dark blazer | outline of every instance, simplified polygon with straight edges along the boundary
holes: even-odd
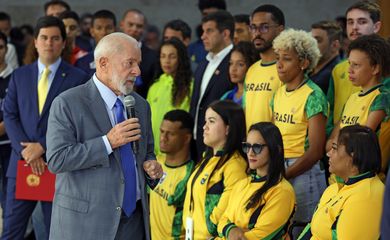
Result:
[[[88,54],[77,60],[74,66],[81,69],[82,70],[88,75],[88,79],[90,79],[96,71],[96,66],[94,60],[94,51],[88,53]]]
[[[156,70],[157,70],[159,58],[158,57],[157,52],[151,49],[144,44],[142,44],[141,49],[141,54],[142,58],[140,66],[141,74],[142,84],[136,86],[136,92],[146,99],[148,90],[154,80]]]
[[[229,66],[230,52],[221,62],[212,76],[208,85],[203,95],[202,99],[200,99],[200,91],[203,75],[206,69],[208,64],[208,60],[205,60],[199,64],[194,74],[194,85],[192,97],[190,107],[190,111],[191,115],[195,118],[198,101],[200,101],[198,113],[197,126],[196,142],[197,150],[197,156],[202,156],[202,151],[203,153],[205,147],[203,143],[203,127],[205,120],[205,113],[209,104],[210,104],[216,100],[218,100],[222,97],[224,93],[233,88],[233,86],[229,79]]]
[[[108,155],[102,136],[106,135],[112,128],[105,104],[94,82],[91,80],[85,84],[65,92],[56,98],[50,111],[47,136],[48,140],[47,156],[49,170],[57,174],[55,195],[53,204],[50,240],[97,239],[114,239],[117,231],[121,216],[124,190],[123,172],[121,166],[119,148],[115,149],[112,154]],[[141,192],[141,197],[146,240],[150,240],[149,225],[149,207],[145,182],[150,183],[144,174],[143,165],[144,161],[156,159],[154,153],[153,137],[151,125],[151,114],[149,104],[141,97],[134,92],[130,94],[136,99],[135,112],[141,126],[141,138],[139,142],[139,152],[135,154],[137,166],[138,180]],[[129,236],[129,239],[137,239],[137,236]]]
[[[3,105],[4,99],[6,95],[7,90],[10,78],[11,75],[9,75],[4,78],[0,77],[0,122],[4,121],[3,120]],[[0,141],[8,140],[9,139],[6,133],[4,135],[0,137]]]
[[[85,73],[62,60],[53,80],[40,116],[38,109],[38,98],[37,93],[38,79],[38,67],[37,62],[18,68],[12,73],[8,88],[7,94],[4,101],[4,121],[8,135],[11,141],[12,151],[9,166],[7,173],[7,177],[16,177],[17,160],[22,159],[21,154],[23,148],[19,142],[39,142],[46,150],[46,135],[49,112],[53,99],[62,92],[68,89],[84,83],[87,79]]]

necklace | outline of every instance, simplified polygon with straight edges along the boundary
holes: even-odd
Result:
[[[304,80],[298,85],[293,89],[291,90],[287,90],[287,86],[285,90],[285,95],[288,97],[294,94],[295,90],[299,89],[300,87],[304,85],[307,81],[306,79]]]

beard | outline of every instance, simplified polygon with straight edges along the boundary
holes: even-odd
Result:
[[[256,48],[259,53],[263,53],[267,51],[272,48],[272,43],[271,41],[268,41],[264,42],[263,46],[259,47],[256,47]]]
[[[272,41],[267,41],[259,36],[255,36],[257,37],[253,39],[252,42],[259,54],[260,53],[261,53],[265,52],[271,48],[272,48]],[[256,44],[256,40],[260,40],[262,41],[262,45],[258,46],[260,45]]]
[[[122,79],[117,72],[114,71],[112,74],[111,78],[113,82],[117,85],[117,89],[123,94],[126,95],[130,94],[133,90],[133,88],[135,81],[136,77],[131,77],[126,79]],[[127,81],[131,81],[134,83],[132,84],[127,84]]]

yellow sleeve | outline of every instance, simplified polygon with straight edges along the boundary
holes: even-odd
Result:
[[[240,196],[240,192],[248,183],[247,179],[245,179],[238,182],[235,185],[231,192],[226,210],[225,210],[220,219],[218,223],[218,233],[220,237],[223,237],[223,232],[228,225],[232,223],[234,216],[235,212],[236,211],[234,210],[241,206],[237,206],[238,202],[239,202],[237,196]]]
[[[341,240],[352,239],[379,239],[380,233],[380,218],[382,209],[382,205],[377,203],[376,204],[371,201],[367,201],[361,200],[362,201],[346,202],[341,213],[336,227],[337,239]]]
[[[218,230],[218,235],[222,237],[223,235],[223,231],[225,227],[226,226],[232,222],[228,219],[231,219],[232,212],[231,210],[232,208],[230,207],[229,206],[221,217],[218,223],[217,232]],[[230,204],[231,202],[231,198],[228,205],[231,206]],[[233,196],[234,196],[234,194],[230,195]]]
[[[270,190],[266,197],[267,201],[261,212],[261,213],[253,229],[249,231],[245,232],[245,236],[248,240],[255,239],[273,239],[273,237],[279,233],[282,228],[283,228],[290,218],[294,208],[295,204],[295,195],[293,189],[283,186],[280,188],[275,188]]]
[[[224,186],[224,190],[219,201],[217,205],[213,210],[210,216],[210,220],[216,225],[218,224],[219,220],[228,206],[229,199],[232,190],[234,186],[238,181],[247,177],[246,170],[246,166],[244,160],[237,158],[233,158],[228,161],[224,166],[223,173],[224,180],[223,181]]]

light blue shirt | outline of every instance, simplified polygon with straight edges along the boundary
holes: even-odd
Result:
[[[51,85],[54,79],[56,73],[62,60],[61,58],[58,58],[54,63],[48,66],[49,70],[50,70],[50,74],[48,76],[48,92],[49,92]],[[38,85],[44,70],[46,67],[40,60],[39,58],[38,61]]]
[[[119,96],[118,96],[109,88],[99,80],[97,78],[95,73],[93,76],[94,85],[95,84],[101,96],[105,103],[106,110],[110,120],[112,126],[115,126],[117,121],[116,122],[115,111],[115,104],[118,97],[121,100],[123,105],[124,97],[123,95]],[[136,161],[134,161],[136,173],[137,188],[137,192],[136,194],[137,200],[141,199],[141,193],[139,184],[137,166]],[[103,135],[102,138],[104,142],[107,152],[108,155],[112,153],[113,151],[111,146],[108,140],[107,135]],[[127,115],[125,110],[124,108],[123,112],[125,119],[127,119]],[[137,158],[133,155],[134,160]]]

